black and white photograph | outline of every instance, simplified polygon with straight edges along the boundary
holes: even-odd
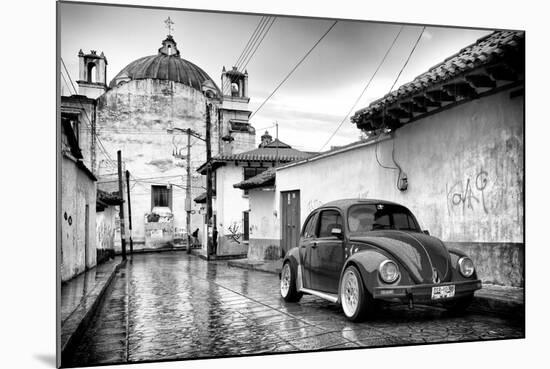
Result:
[[[399,354],[399,347],[452,343],[465,346],[503,340],[522,340],[526,337],[525,312],[525,95],[526,30],[489,26],[483,27],[294,15],[171,8],[57,1],[56,211],[58,366],[74,367],[259,356],[336,351],[359,351],[362,355],[383,347],[390,356]]]

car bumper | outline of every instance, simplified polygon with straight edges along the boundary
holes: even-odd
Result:
[[[481,289],[482,285],[480,280],[473,280],[471,281],[448,282],[436,284],[426,284],[405,286],[375,287],[373,293],[373,298],[381,300],[400,300],[405,302],[411,299],[415,302],[422,303],[436,303],[468,296],[472,294],[475,290]],[[453,297],[442,298],[436,299],[432,299],[432,287],[450,286],[451,285],[455,285],[455,292]]]

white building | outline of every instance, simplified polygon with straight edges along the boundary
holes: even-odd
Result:
[[[250,226],[249,212],[250,210],[248,189],[243,190],[233,186],[237,183],[256,176],[279,164],[287,163],[309,157],[310,153],[302,152],[294,149],[277,139],[273,140],[267,131],[262,137],[262,141],[257,149],[235,154],[219,155],[212,158],[211,163],[215,179],[213,188],[215,189],[213,205],[213,211],[217,234],[217,244],[216,253],[218,257],[224,256],[243,257],[247,255],[250,242],[259,242],[254,238],[256,230]],[[202,174],[206,173],[206,162],[197,170]],[[195,200],[202,203],[205,197],[204,195]]]

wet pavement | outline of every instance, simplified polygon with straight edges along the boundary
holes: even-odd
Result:
[[[286,303],[279,296],[279,281],[277,275],[231,267],[224,262],[207,262],[197,257],[181,252],[135,255],[118,273],[112,290],[99,310],[90,327],[80,341],[71,360],[62,366],[86,366],[98,364],[200,358],[267,353],[319,350],[458,341],[483,340],[524,337],[524,321],[472,313],[459,317],[450,316],[444,309],[418,306],[411,310],[403,306],[393,306],[383,309],[374,320],[357,324],[347,321],[339,306],[313,296],[304,296],[299,303]]]

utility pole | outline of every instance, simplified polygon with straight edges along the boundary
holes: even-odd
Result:
[[[279,150],[278,132],[278,122],[275,122],[276,132],[276,142],[277,140],[276,149],[276,166],[280,165],[279,164],[279,157],[278,152],[279,154],[278,148]]]
[[[207,150],[207,164],[211,155],[211,150],[209,138],[210,116],[208,104],[207,105],[207,129],[206,138],[200,136],[200,134],[189,128],[185,129],[175,127],[167,130],[170,135],[175,131],[181,132],[188,135],[187,144],[187,183],[185,205],[185,209],[187,213],[186,225],[187,229],[187,241],[188,243],[187,252],[191,254],[191,213],[192,209],[191,202],[191,165],[190,161],[191,155],[191,144],[190,140],[192,136],[202,141],[206,142]],[[212,216],[212,189],[211,180],[212,176],[211,171],[207,171],[207,225],[209,225],[209,220]],[[207,242],[207,258],[212,248],[210,243],[210,239],[207,232],[206,238]],[[175,152],[173,155],[178,158],[182,159],[185,157]],[[210,204],[210,212],[208,212],[208,204]],[[210,182],[210,191],[208,189],[208,185]],[[210,200],[209,202],[208,198],[210,192]],[[208,165],[207,168],[211,168]]]
[[[130,254],[133,254],[133,249],[132,228],[132,222],[131,209],[131,205],[130,184],[130,173],[127,169],[125,173],[126,175],[127,194],[128,202],[128,212],[129,232],[130,250]]]
[[[190,254],[191,252],[191,191],[191,167],[190,163],[191,155],[191,129],[186,129],[187,137],[187,182],[186,191],[185,208],[187,216],[186,220],[187,234],[187,253]]]
[[[126,246],[125,233],[124,210],[123,187],[122,180],[123,182],[122,173],[122,161],[121,150],[117,150],[118,172],[119,192],[122,202],[119,208],[120,228],[121,236],[122,256],[123,260],[126,260]]]
[[[212,221],[212,197],[213,193],[212,188],[212,178],[211,155],[211,124],[210,107],[208,101],[206,101],[206,148],[207,170],[207,191],[206,195],[207,215],[207,224],[208,234],[206,235],[207,241],[207,260],[210,260],[212,255],[215,251],[217,231],[215,222]],[[210,237],[210,232],[212,232],[212,237]]]

